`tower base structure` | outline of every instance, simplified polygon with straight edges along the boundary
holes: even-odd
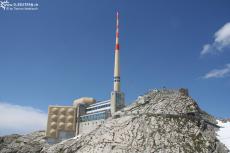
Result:
[[[116,111],[118,111],[123,108],[125,107],[125,96],[123,92],[113,91],[111,93],[111,113],[112,117],[113,115]]]

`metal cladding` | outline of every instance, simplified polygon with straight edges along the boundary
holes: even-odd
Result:
[[[120,89],[120,68],[119,49],[120,49],[119,42],[119,14],[117,11],[116,22],[116,39],[115,52],[115,56],[114,71],[114,91],[118,91],[119,93]]]
[[[70,106],[49,106],[48,117],[47,128],[46,133],[46,137],[49,138],[58,138],[58,135],[60,131],[75,132],[76,116],[76,107]]]

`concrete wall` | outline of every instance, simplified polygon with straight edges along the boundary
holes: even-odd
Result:
[[[111,109],[111,113],[112,115],[116,112],[125,107],[125,96],[123,92],[112,91],[111,94],[111,107],[110,105]]]
[[[102,120],[98,120],[85,122],[80,122],[79,129],[79,134],[82,134],[80,135],[85,134],[86,134],[94,130],[100,125],[103,123],[104,123],[105,120],[103,118]]]
[[[76,135],[79,135],[80,133],[80,117],[81,115],[85,115],[86,111],[86,105],[81,104],[77,106],[76,119],[76,128],[75,132],[76,130]]]
[[[75,136],[75,132],[71,131],[58,131],[58,135],[57,138],[49,137],[46,138],[48,144],[55,144],[67,139],[69,139]]]

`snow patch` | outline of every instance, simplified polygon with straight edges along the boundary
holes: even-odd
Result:
[[[225,123],[219,120],[217,120],[219,126],[223,127],[221,128],[217,131],[218,138],[224,145],[225,143],[225,145],[230,151],[230,122],[227,122]]]

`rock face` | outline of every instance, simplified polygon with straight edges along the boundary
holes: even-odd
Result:
[[[219,153],[227,153],[228,151],[226,147],[216,138],[216,131],[218,127],[215,118],[201,110],[195,101],[190,97],[185,94],[180,93],[178,90],[163,90],[161,91],[153,90],[143,96],[141,96],[131,105],[116,113],[114,117],[109,119],[103,124],[93,131],[91,133],[73,138],[51,146],[47,145],[42,139],[42,133],[40,133],[40,137],[36,140],[32,139],[33,142],[37,142],[39,147],[38,147],[32,151],[28,151],[28,148],[33,149],[32,143],[20,145],[20,151],[18,148],[18,152],[30,152],[53,153],[132,153],[136,152],[145,153]],[[0,149],[0,152],[5,153],[10,149],[21,136],[11,143]],[[16,150],[11,152],[17,152]]]
[[[8,145],[18,138],[19,136],[20,138],[20,135],[14,134],[13,135],[2,137],[0,137],[0,150],[6,149]]]
[[[37,131],[39,132],[34,132],[30,134],[22,136],[18,135],[14,135],[2,137],[0,137],[0,153],[40,153],[40,151],[48,145],[44,139],[45,133],[44,131]]]

